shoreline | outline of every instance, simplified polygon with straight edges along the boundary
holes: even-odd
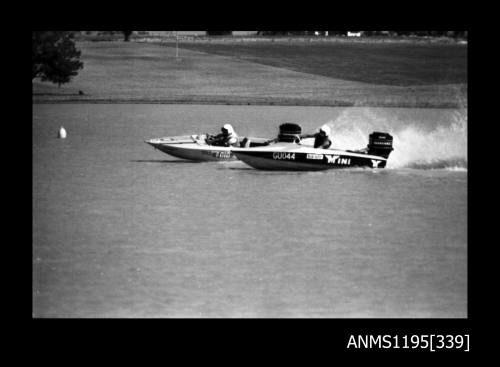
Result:
[[[265,106],[291,106],[314,107],[362,107],[385,108],[423,108],[450,109],[467,108],[467,104],[460,103],[442,102],[438,103],[420,102],[415,103],[409,102],[405,103],[397,102],[357,102],[338,100],[333,100],[329,101],[321,100],[313,101],[313,100],[269,98],[259,100],[254,98],[223,99],[210,97],[195,97],[191,98],[162,98],[158,99],[124,98],[43,98],[33,98],[32,104],[167,104],[186,104],[209,105],[232,105]]]

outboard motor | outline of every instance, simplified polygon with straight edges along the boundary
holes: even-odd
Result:
[[[393,145],[393,138],[390,134],[381,132],[374,132],[369,135],[369,143],[367,147],[368,149],[368,154],[373,155],[382,156],[380,157],[388,158],[390,154],[393,150],[392,143]]]
[[[301,137],[300,136],[302,132],[302,129],[300,125],[293,123],[284,123],[279,126],[279,132],[277,140],[279,142],[289,142],[293,143],[293,142],[297,143],[300,142]]]

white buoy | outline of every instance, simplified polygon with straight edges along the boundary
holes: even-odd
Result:
[[[64,139],[65,137],[66,139],[67,134],[65,128],[61,126],[58,134],[58,138]]]

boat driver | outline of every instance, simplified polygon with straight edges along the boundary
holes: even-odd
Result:
[[[321,126],[318,132],[314,134],[311,134],[301,135],[301,138],[310,138],[314,137],[315,138],[314,143],[314,148],[327,149],[331,146],[332,143],[330,138],[331,134],[331,130],[329,126],[326,124],[322,126]]]
[[[215,136],[209,136],[206,140],[207,144],[217,146],[224,146],[226,147],[231,146],[235,146],[238,142],[238,136],[230,124],[225,124],[221,129],[221,133]]]

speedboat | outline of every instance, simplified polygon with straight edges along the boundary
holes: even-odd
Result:
[[[189,160],[202,162],[205,161],[220,161],[237,160],[237,158],[232,151],[230,147],[211,145],[207,143],[207,134],[202,134],[198,135],[193,135],[177,136],[158,138],[147,140],[144,142],[167,154],[180,158]],[[250,147],[257,146],[260,142],[267,141],[267,139],[257,138],[247,138],[242,140],[246,143],[250,139],[251,143],[246,145]]]
[[[280,126],[280,133],[274,143],[264,146],[231,148],[232,152],[242,161],[253,168],[265,170],[309,171],[355,167],[382,168],[386,166],[387,160],[392,150],[393,137],[389,133],[375,132],[369,135],[369,142],[366,148],[358,150],[322,149],[302,144],[300,125],[287,123]]]

